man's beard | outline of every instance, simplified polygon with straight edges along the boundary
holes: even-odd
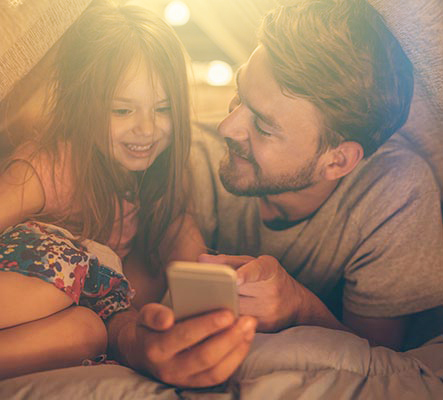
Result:
[[[261,197],[269,195],[275,195],[287,192],[296,192],[313,186],[316,182],[314,178],[314,174],[317,164],[319,158],[319,154],[306,161],[304,165],[297,170],[290,174],[271,175],[265,176],[259,165],[251,154],[246,154],[239,144],[231,139],[226,139],[228,146],[228,150],[224,158],[220,163],[219,173],[221,181],[226,190],[235,195],[240,196]],[[232,153],[246,159],[251,165],[254,172],[254,177],[252,181],[250,175],[246,176],[242,176],[241,171],[237,170],[235,162],[233,159]]]

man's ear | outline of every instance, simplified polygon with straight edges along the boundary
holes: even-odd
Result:
[[[359,143],[351,141],[345,141],[335,148],[329,150],[323,155],[325,156],[322,173],[324,178],[328,180],[335,180],[347,175],[355,168],[362,159],[364,155],[364,151],[362,147]]]

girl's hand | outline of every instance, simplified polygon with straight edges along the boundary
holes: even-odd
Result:
[[[248,317],[235,318],[229,311],[221,310],[175,323],[172,310],[160,304],[152,303],[144,306],[140,311],[137,318],[136,337],[139,356],[137,363],[139,369],[152,375],[164,382],[175,386],[186,387],[205,387],[220,384],[230,377],[245,357],[255,333],[256,322],[254,318]]]

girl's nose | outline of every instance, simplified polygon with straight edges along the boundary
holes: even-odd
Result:
[[[148,113],[142,113],[137,120],[136,129],[136,133],[140,135],[147,136],[151,136],[154,132],[155,125],[153,116]]]

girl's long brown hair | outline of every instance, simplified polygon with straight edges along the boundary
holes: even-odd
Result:
[[[136,245],[147,262],[158,257],[158,247],[168,227],[175,218],[184,212],[186,198],[183,184],[190,144],[190,122],[186,63],[182,46],[174,32],[163,20],[143,8],[135,6],[120,6],[109,0],[93,1],[93,3],[62,37],[56,57],[54,83],[51,91],[53,106],[50,120],[39,141],[39,150],[53,155],[54,166],[58,162],[57,149],[60,140],[70,144],[72,180],[74,189],[72,201],[63,220],[55,222],[66,224],[80,236],[105,243],[110,237],[112,226],[116,218],[122,219],[122,202],[128,192],[135,193],[140,205],[139,222]],[[113,159],[110,148],[110,123],[111,103],[118,84],[131,63],[140,60],[159,77],[170,103],[173,132],[171,145],[157,159],[147,171],[128,173]]]

